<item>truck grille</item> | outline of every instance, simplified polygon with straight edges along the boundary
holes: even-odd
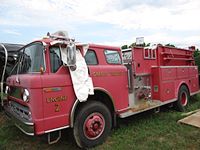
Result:
[[[23,106],[13,101],[9,101],[10,110],[17,115],[22,118],[29,121],[32,120],[31,116],[31,112],[30,112],[28,107]]]

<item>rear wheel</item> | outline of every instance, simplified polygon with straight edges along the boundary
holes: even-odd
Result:
[[[185,110],[186,105],[187,107],[188,101],[190,97],[188,89],[185,85],[182,85],[179,90],[178,96],[178,100],[176,101],[175,105],[178,111],[185,111]]]
[[[73,134],[74,132],[74,137],[78,146],[82,148],[89,148],[97,145],[103,143],[106,138],[109,134],[111,129],[112,120],[110,112],[108,108],[103,104],[99,102],[95,101],[90,101],[92,102],[89,102],[80,109],[75,119]]]

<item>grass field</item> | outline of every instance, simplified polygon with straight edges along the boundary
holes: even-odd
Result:
[[[190,126],[181,124],[177,124],[177,121],[183,117],[181,112],[177,112],[172,108],[163,107],[160,113],[154,113],[150,111],[124,119],[118,119],[119,127],[112,130],[112,132],[104,144],[94,148],[96,150],[102,149],[125,150],[139,149],[143,150],[148,149],[153,150],[160,149],[169,150],[173,149],[178,150],[200,150],[200,129]],[[26,149],[30,150],[39,149],[46,149],[50,150],[59,149],[59,150],[64,149],[72,150],[73,149],[78,149],[72,137],[71,129],[63,130],[61,140],[57,143],[53,145],[48,145],[47,142],[46,136],[33,137],[27,136],[17,129],[14,125],[10,124],[1,111],[0,116],[0,150],[5,149],[14,149],[19,150]],[[187,109],[187,112],[200,108],[200,95],[192,97],[189,105]]]

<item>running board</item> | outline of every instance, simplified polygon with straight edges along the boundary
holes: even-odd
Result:
[[[157,108],[164,105],[171,103],[176,101],[178,99],[172,99],[172,100],[165,102],[161,102],[157,100],[153,100],[151,101],[156,101],[159,103],[156,105],[150,106],[146,108],[138,110],[133,107],[132,108],[128,108],[126,112],[119,114],[120,119],[121,118],[125,118],[133,115],[138,114],[142,112],[144,112],[152,109]],[[157,110],[159,110],[158,108]]]

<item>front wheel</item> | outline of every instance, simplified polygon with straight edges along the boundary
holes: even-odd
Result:
[[[103,104],[99,102],[95,101],[92,101],[85,104],[79,111],[78,109],[78,113],[75,119],[73,133],[74,133],[74,137],[78,146],[82,148],[89,148],[100,144],[103,143],[106,138],[109,134],[111,129],[112,120],[110,112],[108,108]]]
[[[178,96],[178,100],[176,101],[175,105],[178,111],[185,111],[185,110],[186,105],[187,107],[188,101],[190,97],[188,89],[185,85],[182,85],[179,90]]]

